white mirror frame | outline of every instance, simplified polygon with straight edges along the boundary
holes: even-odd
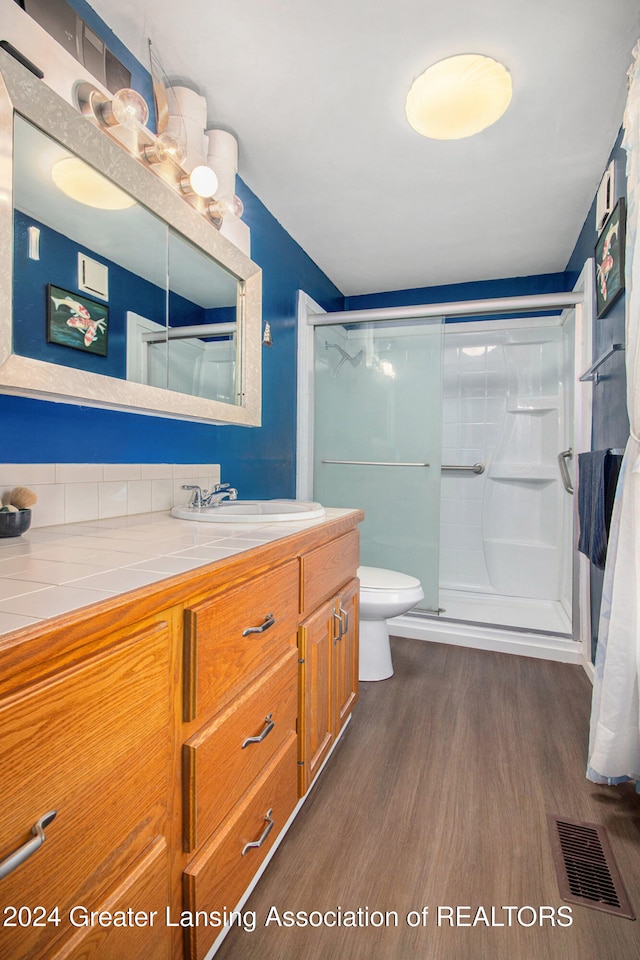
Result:
[[[6,252],[0,258],[0,392],[172,418],[258,427],[261,421],[261,270],[162,179],[62,99],[5,52],[0,49],[0,250]],[[236,385],[243,402],[232,405],[12,354],[13,204],[13,115],[15,111],[96,168],[243,283],[240,328],[240,382]]]

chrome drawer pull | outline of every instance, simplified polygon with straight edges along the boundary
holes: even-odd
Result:
[[[261,633],[267,630],[274,625],[275,621],[273,613],[268,613],[260,626],[247,628],[242,632],[242,637],[257,633]]]
[[[267,823],[260,837],[257,841],[248,842],[244,847],[242,851],[242,856],[244,856],[248,850],[261,847],[267,838],[274,825],[274,821],[271,817],[272,812],[272,808],[270,808],[264,818]]]
[[[275,721],[272,720],[272,713],[269,713],[265,719],[265,726],[260,735],[246,738],[242,744],[242,749],[243,749],[250,744],[262,742],[273,729],[275,725]]]
[[[343,617],[344,618],[342,631],[342,635],[348,633],[349,627],[349,612],[343,608],[340,603],[340,613],[341,621]]]
[[[41,817],[33,826],[31,831],[34,835],[34,838],[26,842],[11,854],[0,862],[0,880],[8,875],[30,857],[34,853],[38,850],[45,840],[44,828],[48,826],[56,816],[57,811],[52,810]]]

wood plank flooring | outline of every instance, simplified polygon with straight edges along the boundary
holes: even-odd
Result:
[[[631,786],[599,787],[584,779],[591,686],[581,667],[413,640],[393,639],[394,679],[361,685],[361,699],[346,733],[244,910],[257,914],[254,932],[233,927],[217,954],[217,960],[411,960],[624,960],[640,955],[640,923],[573,905],[571,926],[559,926],[557,910],[561,905],[548,836],[546,813],[605,824],[633,906],[640,912],[640,800]],[[283,927],[272,918],[287,911],[335,911],[339,906],[344,911],[362,910],[360,926]],[[462,908],[459,926],[437,920],[439,908]],[[370,922],[376,911],[391,912],[384,926],[363,926],[366,907]],[[471,925],[480,906],[486,919]],[[530,907],[518,914],[502,907]]]

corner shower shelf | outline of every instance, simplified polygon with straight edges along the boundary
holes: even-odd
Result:
[[[507,401],[507,412],[519,414],[538,414],[557,410],[560,404],[560,397],[551,395],[553,396],[537,396],[533,397],[519,396],[516,398],[509,398]]]

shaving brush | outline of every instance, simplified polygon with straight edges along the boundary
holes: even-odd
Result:
[[[20,486],[14,488],[9,495],[9,504],[14,506],[21,510],[28,509],[36,503],[38,498],[36,494],[27,487]],[[3,496],[3,504],[5,499]]]

